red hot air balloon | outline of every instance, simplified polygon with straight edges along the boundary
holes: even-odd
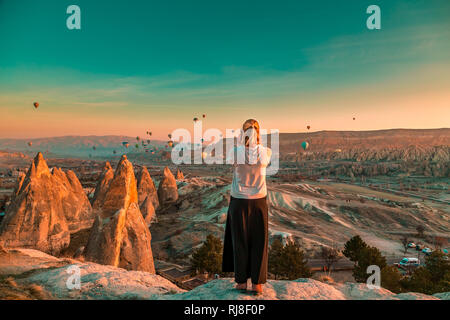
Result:
[[[309,124],[307,127],[308,131],[310,128]]]
[[[206,114],[203,114],[202,117],[205,118],[206,118]]]
[[[356,120],[355,116],[354,118],[353,116],[353,120]]]
[[[39,103],[38,102],[34,102],[33,104],[36,109],[39,107]]]

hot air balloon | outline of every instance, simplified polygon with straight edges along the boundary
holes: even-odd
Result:
[[[195,122],[199,121],[198,120],[198,118],[196,117],[192,120]]]
[[[355,116],[354,118],[353,116],[353,120],[356,120]]]
[[[36,109],[39,107],[39,103],[38,102],[34,102],[33,104]]]
[[[202,117],[205,118],[206,118],[206,114],[203,114]]]
[[[305,150],[309,147],[309,143],[305,141],[304,140],[301,144],[302,148]]]
[[[173,141],[171,140],[169,141],[168,142],[168,146],[171,147],[173,146]]]
[[[136,140],[139,141],[140,139],[139,135],[138,137],[137,135]]]
[[[30,148],[32,146],[32,142],[31,141],[27,143]]]
[[[149,132],[149,136],[152,136],[152,132],[150,130]]]
[[[307,127],[308,131],[310,128],[309,124]]]
[[[129,147],[129,143],[127,142],[122,142],[123,146],[127,148]]]
[[[169,139],[173,138],[172,137],[172,134],[168,134]]]

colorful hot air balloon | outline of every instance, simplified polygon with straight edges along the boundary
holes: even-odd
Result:
[[[309,124],[307,127],[308,131],[310,128]]]
[[[173,146],[173,141],[171,140],[169,141],[168,142],[168,146],[171,147]]]
[[[39,107],[39,103],[38,102],[34,102],[33,104],[36,109]]]
[[[122,142],[122,145],[127,148],[129,147],[129,143],[127,142]]]
[[[301,147],[305,150],[309,147],[309,143],[305,141],[304,140],[301,144]]]
[[[31,141],[27,143],[30,148],[32,146],[32,142]]]

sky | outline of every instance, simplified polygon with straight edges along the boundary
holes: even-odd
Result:
[[[178,128],[193,129],[192,118],[206,114],[203,128],[237,128],[248,118],[256,118],[263,128],[291,132],[317,131],[324,130],[371,130],[397,128],[450,128],[450,0],[366,0],[267,1],[201,0],[181,1],[41,0],[0,0],[0,138],[31,138],[70,135],[144,135],[150,129],[155,138],[167,138],[167,134]],[[81,10],[81,30],[69,30],[66,26],[67,6],[77,4]],[[381,30],[369,30],[366,26],[367,6],[377,4],[381,10]],[[41,104],[38,110],[33,107],[35,100]]]

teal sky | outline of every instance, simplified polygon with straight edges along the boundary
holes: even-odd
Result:
[[[0,0],[0,109],[3,116],[0,137],[31,137],[73,134],[144,134],[150,127],[159,137],[178,127],[190,128],[192,117],[208,114],[205,126],[232,129],[251,116],[262,122],[263,127],[279,129],[283,132],[305,131],[308,124],[315,130],[364,130],[400,127],[413,128],[450,127],[450,0],[370,1],[146,1],[63,0],[47,1],[22,0]],[[67,30],[66,25],[66,7],[72,4],[80,5],[82,17],[82,30]],[[371,31],[366,28],[366,8],[373,3],[381,7],[382,30]],[[40,101],[39,111],[32,108],[33,101]]]

